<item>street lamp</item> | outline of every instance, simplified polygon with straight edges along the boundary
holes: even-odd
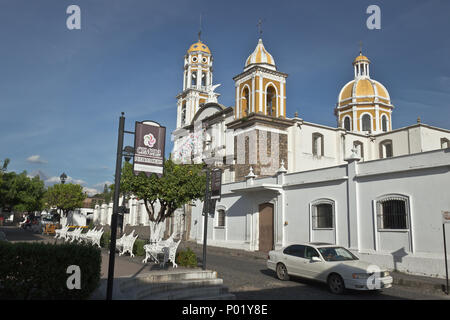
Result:
[[[67,178],[67,175],[64,173],[62,173],[60,177],[61,184],[64,184]]]

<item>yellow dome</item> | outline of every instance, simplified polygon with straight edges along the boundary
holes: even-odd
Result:
[[[338,98],[338,102],[339,106],[346,105],[353,102],[367,102],[372,103],[379,102],[391,105],[390,104],[390,98],[389,94],[387,90],[382,84],[375,80],[368,78],[358,78],[351,81],[344,86],[341,91]]]
[[[211,52],[209,48],[201,41],[199,39],[199,41],[191,45],[187,52],[189,53],[191,52],[200,51],[205,52],[209,54],[211,54]]]
[[[257,64],[262,64],[271,69],[276,69],[275,64],[275,62],[271,54],[265,49],[263,44],[262,39],[259,39],[258,43],[254,51],[247,59],[245,64],[245,68],[247,68],[252,65]]]
[[[360,61],[366,61],[370,63],[370,61],[366,56],[362,55],[362,53],[360,53],[360,55],[355,58],[353,62],[353,64],[354,64]]]

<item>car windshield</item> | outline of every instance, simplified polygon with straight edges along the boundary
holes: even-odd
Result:
[[[323,257],[326,261],[343,261],[358,260],[358,258],[349,251],[347,249],[340,247],[324,247],[322,248],[318,248],[319,251]]]

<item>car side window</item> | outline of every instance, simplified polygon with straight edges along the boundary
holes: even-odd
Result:
[[[316,249],[312,248],[313,247],[306,246],[305,249],[305,253],[304,257],[307,259],[311,259],[313,257],[320,257],[320,256]]]
[[[283,253],[289,255],[303,258],[304,256],[304,250],[305,246],[301,245],[291,245],[284,250]]]

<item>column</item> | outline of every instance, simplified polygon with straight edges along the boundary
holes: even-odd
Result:
[[[348,243],[348,248],[355,250],[359,250],[360,238],[359,234],[360,232],[359,222],[358,199],[358,187],[355,178],[357,174],[358,168],[358,162],[360,159],[357,155],[353,154],[349,157],[344,160],[348,162],[347,169],[347,174],[348,178],[347,183],[347,221]]]

